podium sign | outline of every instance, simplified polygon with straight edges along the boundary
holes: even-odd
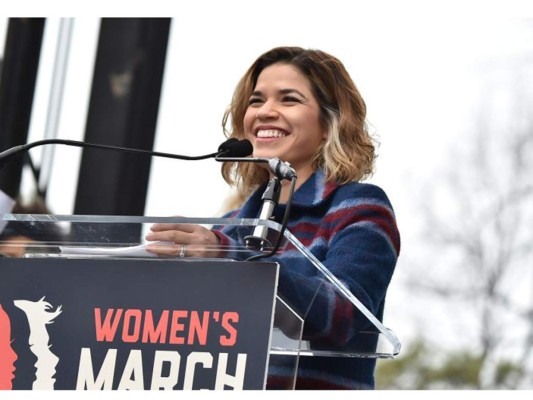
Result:
[[[3,388],[28,389],[261,389],[265,387],[279,265],[266,262],[242,262],[218,260],[187,261],[169,260],[49,257],[45,258],[0,259],[0,372]]]

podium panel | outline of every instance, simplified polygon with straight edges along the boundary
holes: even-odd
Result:
[[[3,259],[0,266],[0,303],[3,309],[4,322],[1,329],[6,330],[5,318],[10,320],[12,343],[3,343],[17,355],[13,373],[13,389],[261,389],[265,387],[278,265],[265,262],[200,261],[196,262],[169,260],[34,257]]]

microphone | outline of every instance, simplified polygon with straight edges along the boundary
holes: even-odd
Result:
[[[199,156],[188,156],[138,149],[99,144],[95,144],[86,142],[60,139],[47,139],[12,147],[0,153],[0,169],[11,159],[18,155],[26,152],[35,147],[51,144],[58,144],[86,148],[96,148],[106,150],[139,154],[185,160],[201,160],[219,156],[238,157],[245,157],[251,154],[253,149],[249,141],[245,140],[240,141],[234,138],[230,138],[220,145],[217,152]]]
[[[240,140],[234,138],[230,138],[219,146],[219,153],[215,157],[233,158],[237,158],[247,160],[250,158],[245,158],[253,153],[253,147],[250,141],[246,139]]]
[[[215,160],[221,162],[249,162],[264,163],[268,164],[271,171],[280,179],[292,180],[292,179],[297,177],[296,172],[290,163],[282,161],[278,158],[261,158],[245,157],[253,152],[253,147],[247,139],[244,139],[233,145],[234,148],[230,154],[222,154],[215,156]],[[241,151],[243,155],[236,155]]]
[[[234,138],[230,138],[221,144],[218,149],[219,152],[223,152],[228,150],[228,148],[231,148],[234,144],[238,142],[238,139]]]
[[[280,235],[274,247],[267,239],[268,228],[265,226],[256,226],[252,234],[245,237],[245,242],[247,247],[262,251],[267,247],[273,247],[270,253],[259,256],[255,256],[249,260],[267,256],[274,254],[280,244],[283,233],[285,229],[290,211],[293,193],[297,177],[296,172],[290,164],[290,163],[282,161],[278,158],[257,158],[243,157],[224,154],[215,157],[215,161],[226,162],[250,162],[267,163],[274,176],[269,182],[263,194],[262,199],[263,203],[259,215],[259,219],[270,220],[272,216],[273,211],[279,200],[281,189],[280,180],[285,179],[291,181],[290,194]],[[249,153],[253,152],[253,147],[249,141],[245,139],[238,145],[246,148],[250,147]]]

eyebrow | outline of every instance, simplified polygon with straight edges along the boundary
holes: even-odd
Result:
[[[304,94],[299,91],[295,89],[287,88],[288,89],[283,89],[279,90],[279,94],[283,95],[295,93],[299,95],[305,99],[307,99],[307,98]],[[256,90],[251,93],[251,96],[261,96],[262,94],[262,92]]]

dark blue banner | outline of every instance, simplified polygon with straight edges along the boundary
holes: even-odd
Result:
[[[12,259],[0,258],[0,389],[260,389],[264,388],[277,279],[277,264],[261,262],[89,259],[40,258]]]

